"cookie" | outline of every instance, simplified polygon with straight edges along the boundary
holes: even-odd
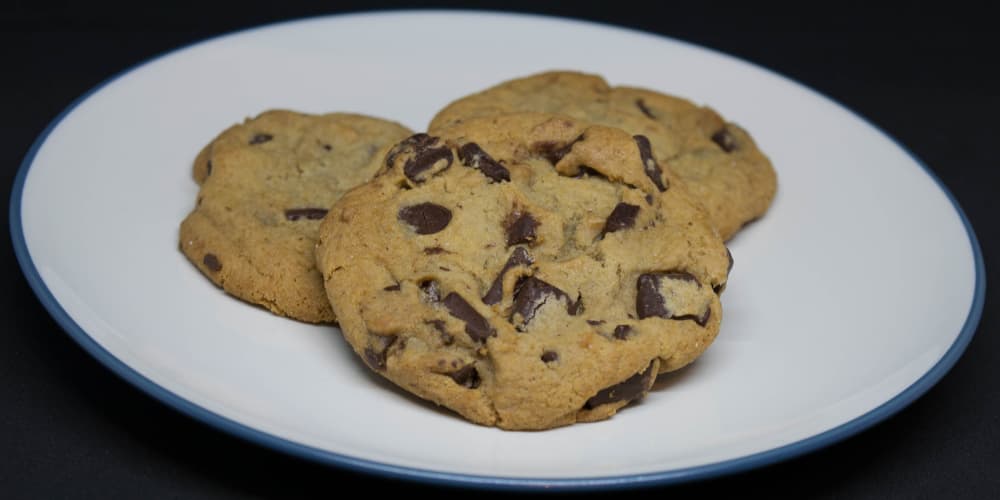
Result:
[[[417,134],[399,143],[387,153],[381,172],[370,182],[347,193],[333,207],[321,227],[316,259],[345,339],[370,368],[406,390],[445,407],[478,424],[509,429],[542,429],[607,418],[648,391],[658,373],[680,368],[698,357],[717,336],[722,316],[720,300],[731,262],[727,249],[696,204],[670,171],[659,166],[649,140],[617,129],[551,115],[528,113],[469,119],[431,135]]]
[[[430,134],[471,117],[528,111],[555,113],[600,124],[621,128],[632,134],[641,134],[648,138],[657,154],[658,162],[676,172],[690,191],[708,212],[710,221],[724,239],[728,239],[747,223],[761,217],[769,207],[777,188],[776,174],[769,160],[757,147],[750,135],[736,124],[727,122],[712,109],[696,105],[684,99],[649,90],[629,87],[612,87],[600,76],[581,73],[556,71],[538,74],[505,82],[481,92],[458,99],[439,112],[429,126]]]
[[[326,297],[321,276],[315,267],[314,248],[320,222],[330,206],[347,190],[370,179],[380,165],[377,160],[379,151],[410,135],[411,131],[396,123],[354,114],[311,115],[274,109],[226,130],[196,160],[194,170],[201,183],[196,206],[180,226],[180,249],[201,272],[228,293],[249,302],[263,306],[277,314],[308,322],[332,322],[335,317]]]

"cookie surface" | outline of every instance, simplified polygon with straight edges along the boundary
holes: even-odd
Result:
[[[719,297],[731,263],[727,249],[683,187],[654,160],[648,140],[611,128],[544,114],[519,114],[469,120],[432,136],[417,133],[390,150],[376,179],[345,194],[322,223],[316,258],[345,339],[370,368],[410,392],[451,409],[473,422],[509,429],[541,429],[607,418],[648,391],[657,373],[680,368],[699,356],[717,335],[722,317]]]
[[[574,72],[553,71],[512,80],[457,100],[440,111],[428,127],[431,133],[469,118],[514,112],[534,111],[560,114],[595,123],[622,128],[632,134],[641,134],[649,138],[660,162],[676,172],[709,214],[710,221],[724,239],[728,239],[747,223],[760,217],[766,212],[776,192],[777,178],[770,161],[757,147],[748,133],[737,125],[726,121],[712,109],[695,105],[684,99],[649,90],[629,87],[612,87],[600,76]]]
[[[196,159],[194,171],[201,184],[196,207],[183,221],[180,228],[180,249],[208,278],[232,295],[265,307],[277,314],[309,322],[328,322],[336,320],[323,289],[322,278],[315,266],[314,249],[320,222],[330,206],[347,190],[370,179],[380,165],[376,159],[380,150],[409,135],[410,131],[399,124],[366,116],[339,113],[312,115],[274,109],[226,130]]]

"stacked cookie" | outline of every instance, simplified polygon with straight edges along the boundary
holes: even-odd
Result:
[[[311,322],[338,321],[344,337],[368,367],[410,392],[451,409],[473,422],[509,429],[542,429],[607,418],[648,392],[658,374],[685,366],[703,353],[719,332],[722,316],[720,299],[733,261],[722,239],[765,212],[777,185],[770,164],[742,129],[687,101],[646,90],[610,87],[598,76],[557,71],[515,80],[453,102],[436,116],[425,133],[412,134],[397,124],[355,115],[310,116],[274,111],[223,132],[196,159],[195,177],[202,185],[197,207],[181,225],[181,248],[191,261],[227,292],[287,316]]]

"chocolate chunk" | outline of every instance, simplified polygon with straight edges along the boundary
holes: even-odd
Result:
[[[661,192],[666,191],[669,186],[662,177],[663,173],[661,168],[656,161],[652,154],[651,145],[647,137],[641,135],[637,135],[633,137],[638,147],[644,171],[647,175]]]
[[[726,287],[726,283],[724,282],[713,286],[713,292],[718,295],[720,295],[724,291]]]
[[[381,371],[386,368],[386,359],[388,349],[397,341],[397,336],[391,335],[389,336],[373,336],[373,345],[366,346],[364,353],[364,359],[371,368]]]
[[[292,209],[286,209],[284,212],[286,219],[290,221],[296,221],[302,218],[305,218],[309,220],[320,220],[324,218],[328,211],[327,209],[319,208],[296,208]]]
[[[547,363],[556,361],[559,357],[558,353],[554,351],[544,351],[541,356],[541,360]]]
[[[426,179],[424,173],[429,170],[443,160],[444,164],[437,168],[434,173],[443,171],[450,167],[453,160],[453,154],[450,148],[446,146],[441,147],[418,150],[414,150],[414,156],[406,161],[403,168],[405,176],[415,183],[423,183]]]
[[[507,234],[506,241],[508,247],[519,244],[530,244],[536,240],[536,230],[539,225],[538,221],[527,212],[523,213],[516,211],[508,215]]]
[[[449,252],[441,247],[432,247],[424,248],[423,253],[427,255],[434,255],[444,253],[449,253]]]
[[[453,160],[453,154],[450,148],[445,145],[433,147],[439,143],[439,138],[422,133],[411,136],[397,144],[387,153],[385,160],[386,167],[390,169],[394,167],[398,157],[404,154],[411,154],[412,156],[406,160],[403,167],[404,175],[411,181],[416,184],[426,181],[428,171],[432,170],[431,174],[443,171],[450,167]]]
[[[670,314],[664,304],[664,299],[659,291],[660,277],[656,274],[642,274],[637,281],[637,312],[639,319],[656,316],[657,317],[669,318]]]
[[[397,283],[397,284],[384,287],[383,290],[386,291],[400,291],[401,289],[401,285]]]
[[[510,177],[508,169],[495,160],[480,147],[477,143],[470,142],[458,149],[458,155],[463,164],[466,166],[477,169],[484,175],[495,182],[510,181]]]
[[[496,335],[496,331],[490,325],[485,318],[481,315],[459,295],[455,292],[451,292],[444,298],[443,303],[451,315],[465,322],[465,331],[474,341],[482,343],[489,337]]]
[[[566,154],[568,154],[574,145],[584,139],[583,134],[569,143],[561,143],[548,141],[535,143],[532,148],[536,154],[538,154],[554,165],[558,163]]]
[[[442,206],[427,202],[419,204],[404,207],[398,211],[398,218],[411,226],[417,234],[431,234],[436,233],[444,229],[451,222],[452,214],[449,209]]]
[[[385,355],[376,351],[369,346],[367,346],[364,351],[364,358],[367,364],[372,368],[380,371],[385,369],[386,363]]]
[[[636,102],[637,107],[639,108],[641,112],[651,119],[656,119],[656,118],[649,108],[646,105],[643,99],[637,99]]]
[[[701,316],[691,314],[678,316],[674,316],[670,319],[679,320],[689,320],[693,321],[701,327],[705,327],[710,317],[711,309],[707,307],[705,311]]]
[[[675,317],[667,307],[663,296],[659,290],[663,279],[692,282],[700,287],[701,285],[697,278],[689,273],[681,271],[672,271],[669,272],[641,274],[637,282],[637,299],[636,308],[639,319],[644,319],[650,317],[659,317],[669,319],[695,319],[702,327],[708,318],[707,313],[699,318],[689,315]]]
[[[517,246],[502,268],[488,290],[482,299],[485,304],[492,305],[500,302],[502,298],[502,292],[503,278],[506,272],[515,267],[523,265],[526,266],[532,264],[533,260],[527,250],[522,247]]]
[[[250,139],[249,144],[254,145],[265,143],[273,139],[273,135],[265,133],[257,133]]]
[[[617,339],[623,340],[627,339],[634,329],[629,325],[619,325],[614,328],[613,337]]]
[[[211,253],[206,253],[203,258],[203,263],[209,270],[213,272],[217,272],[222,269],[222,265],[217,256]]]
[[[644,198],[647,203],[647,204],[652,205],[654,200],[653,196],[650,194],[646,194]]]
[[[539,308],[551,297],[564,301],[568,314],[577,315],[582,309],[582,301],[579,297],[575,303],[565,292],[546,282],[534,277],[528,277],[520,280],[515,288],[512,315],[521,315],[520,329],[527,325],[534,317]]]
[[[423,323],[430,325],[436,329],[439,333],[443,344],[446,345],[450,345],[454,342],[454,337],[446,331],[445,321],[438,319],[432,320],[427,320]]]
[[[432,303],[436,303],[440,301],[440,291],[438,283],[433,280],[426,280],[419,283],[418,285],[421,291],[421,297],[425,302]]]
[[[640,207],[636,205],[620,202],[615,207],[607,219],[604,228],[602,229],[601,236],[606,234],[633,227]]]
[[[587,400],[583,409],[592,409],[605,404],[622,401],[632,401],[642,396],[649,386],[655,374],[653,372],[653,363],[651,362],[644,371],[637,373],[624,381],[620,383],[606,388],[600,391],[594,396]]]
[[[592,326],[598,326],[603,324],[606,322],[603,320],[586,320],[587,323]]]
[[[717,144],[722,150],[728,153],[734,151],[738,146],[736,139],[725,127],[712,135],[711,140]]]
[[[456,383],[470,389],[474,389],[480,386],[481,380],[479,375],[473,364],[469,364],[462,367],[455,371],[448,374]]]
[[[401,154],[407,151],[423,150],[428,148],[438,139],[425,133],[419,133],[411,136],[395,145],[387,154],[385,160],[385,164],[389,169],[394,166],[396,158]]]

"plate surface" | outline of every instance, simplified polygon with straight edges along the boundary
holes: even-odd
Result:
[[[267,446],[315,460],[379,474],[452,484],[508,488],[581,488],[635,486],[708,477],[743,470],[801,454],[845,438],[895,413],[926,391],[955,363],[972,336],[982,310],[985,282],[981,252],[962,210],[928,170],[890,138],[841,106],[796,83],[749,63],[674,40],[595,24],[521,15],[449,12],[405,12],[328,17],[275,25],[217,38],[167,54],[108,81],[69,107],[40,137],[20,168],[11,203],[11,229],[19,262],[38,297],[68,333],[106,366],[158,399],[209,424]],[[228,297],[197,272],[177,249],[177,226],[193,205],[197,191],[189,169],[196,152],[219,131],[243,118],[277,106],[307,112],[352,111],[396,120],[422,130],[436,111],[455,98],[507,79],[553,68],[601,73],[612,83],[651,87],[708,104],[749,130],[779,171],[779,193],[769,214],[729,242],[736,262],[723,301],[725,316],[719,339],[696,364],[661,379],[646,399],[607,421],[527,434],[482,428],[409,396],[366,371],[334,328],[294,323]]]

